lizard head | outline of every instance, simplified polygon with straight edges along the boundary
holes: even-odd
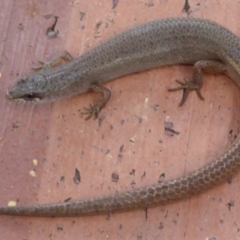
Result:
[[[47,85],[47,81],[43,75],[39,74],[35,74],[28,77],[24,77],[18,80],[14,86],[8,91],[6,96],[8,100],[19,102],[28,102],[35,103],[44,102],[45,100],[44,96],[45,97]]]

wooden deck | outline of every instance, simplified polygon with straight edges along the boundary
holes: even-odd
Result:
[[[160,176],[165,173],[165,180],[174,178],[202,166],[224,151],[239,132],[240,106],[239,90],[234,83],[224,76],[207,76],[202,91],[206,101],[200,101],[193,92],[185,105],[179,109],[178,104],[181,98],[181,92],[169,93],[166,88],[175,86],[175,79],[191,78],[191,67],[176,66],[163,68],[129,76],[105,84],[112,92],[111,99],[100,115],[101,121],[85,121],[81,115],[82,109],[98,98],[95,94],[89,93],[60,101],[41,105],[20,105],[9,102],[5,98],[6,90],[20,77],[32,72],[31,68],[37,65],[39,60],[50,60],[65,48],[75,57],[87,51],[115,34],[131,27],[148,21],[170,17],[198,17],[213,20],[225,26],[240,36],[240,1],[190,1],[190,14],[182,13],[184,1],[119,1],[114,9],[111,1],[101,1],[65,0],[33,1],[1,0],[0,5],[0,71],[1,75],[0,112],[1,117],[0,134],[0,205],[6,205],[11,201],[17,201],[17,205],[59,202],[69,199],[73,200],[106,195],[129,189],[157,183]],[[240,174],[236,174],[230,183],[225,183],[200,195],[192,197],[186,200],[150,209],[146,212],[142,210],[131,212],[79,218],[35,218],[0,216],[0,240],[11,239],[62,239],[157,239],[186,240],[192,239],[211,240],[240,239]],[[53,18],[46,18],[51,14],[59,17],[56,28],[59,32],[57,38],[46,37],[46,29],[52,24]],[[170,136],[165,130],[165,122],[172,122],[174,130],[180,133]],[[81,173],[79,185],[73,180],[76,168]],[[113,172],[119,176],[118,182],[112,181]]]

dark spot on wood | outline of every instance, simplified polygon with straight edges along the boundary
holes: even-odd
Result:
[[[76,168],[75,170],[75,174],[73,178],[73,180],[75,184],[79,184],[81,182],[81,178],[79,170]]]

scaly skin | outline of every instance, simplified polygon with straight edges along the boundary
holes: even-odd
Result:
[[[186,100],[189,91],[196,90],[200,98],[200,90],[202,86],[202,75],[206,72],[223,73],[231,77],[240,86],[240,39],[228,30],[215,23],[206,20],[186,18],[179,19],[169,19],[152,22],[133,28],[114,37],[85,54],[63,66],[55,67],[51,69],[45,69],[37,73],[19,80],[7,94],[10,100],[35,102],[54,101],[60,98],[67,97],[87,91],[91,88],[96,88],[95,82],[101,83],[128,74],[166,65],[179,64],[194,64],[193,78],[191,82],[182,84],[180,88],[184,90],[183,100],[181,104]],[[239,170],[240,166],[240,136],[238,136],[232,146],[219,157],[207,165],[185,176],[158,184],[104,197],[64,203],[27,206],[7,207],[0,207],[0,214],[35,216],[80,216],[107,213],[117,211],[124,211],[155,206],[188,197],[201,192],[222,182]],[[96,110],[96,106],[89,109]],[[94,114],[99,112],[103,105]]]

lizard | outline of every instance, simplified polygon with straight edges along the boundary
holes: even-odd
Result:
[[[57,58],[41,66],[42,70],[29,76],[19,79],[6,95],[9,100],[14,101],[38,103],[53,101],[92,90],[100,94],[102,98],[97,104],[85,109],[86,118],[97,117],[100,111],[110,98],[111,92],[101,85],[105,82],[126,75],[167,65],[180,64],[193,65],[193,74],[192,79],[184,82],[178,81],[180,85],[169,91],[183,90],[183,95],[180,105],[184,105],[190,91],[196,91],[199,98],[204,99],[200,91],[203,84],[203,77],[204,73],[224,74],[228,76],[239,86],[240,82],[240,38],[224,27],[212,21],[195,18],[168,18],[170,19],[157,20],[140,25],[116,35],[93,49],[74,59],[66,52]],[[75,201],[24,206],[0,206],[0,214],[49,217],[56,216],[82,216],[98,214],[106,214],[119,211],[128,211],[136,209],[144,209],[182,199],[202,192],[222,182],[235,173],[240,169],[240,136],[238,136],[230,147],[218,157],[208,164],[194,171],[175,179],[162,182],[157,184],[134,189],[124,192],[119,192],[112,195]],[[54,66],[60,58],[65,59],[68,63],[58,66]]]

